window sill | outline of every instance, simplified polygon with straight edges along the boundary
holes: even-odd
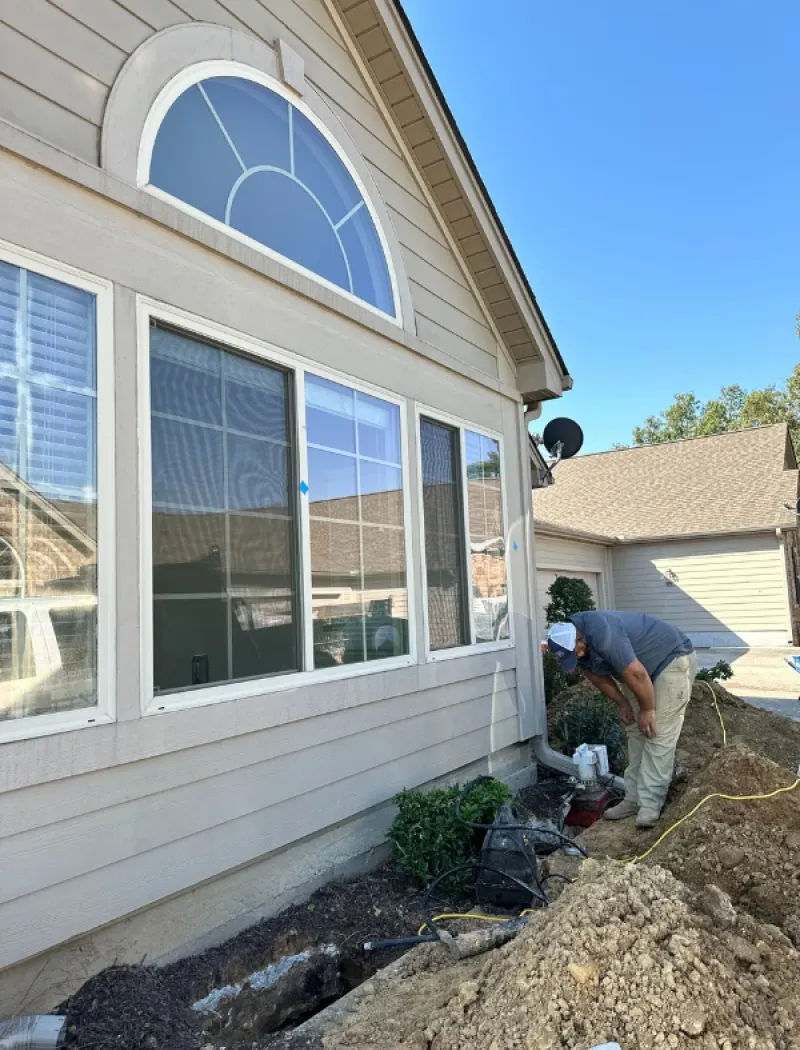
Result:
[[[55,735],[112,723],[116,720],[112,714],[90,709],[83,709],[78,711],[28,717],[8,722],[0,723],[0,745],[13,742]]]
[[[238,700],[301,689],[306,687],[382,673],[409,667],[416,664],[415,658],[409,655],[392,659],[312,671],[298,672],[279,676],[228,683],[193,691],[172,693],[151,697],[145,700],[142,713],[146,717],[178,711],[186,710]]]
[[[515,644],[511,638],[497,642],[483,643],[443,650],[428,652],[426,656],[426,663],[433,663],[502,651],[513,649]]]

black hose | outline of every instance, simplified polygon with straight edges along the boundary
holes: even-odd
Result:
[[[569,877],[563,874],[559,873],[551,873],[544,876],[541,880],[543,884],[552,879],[556,879],[563,882],[567,884],[572,884],[573,880]]]
[[[497,824],[480,824],[467,820],[461,813],[461,803],[468,792],[481,783],[492,781],[493,777],[481,776],[466,784],[460,791],[455,804],[455,811],[457,819],[466,826],[474,830],[497,830]],[[578,851],[584,858],[588,858],[588,852],[575,841],[557,830],[537,827],[535,829],[526,824],[503,825],[502,830],[507,831],[526,831],[530,834],[535,830],[536,834],[543,834],[553,836]]]
[[[447,878],[462,871],[479,869],[488,871],[507,879],[534,899],[539,901],[545,908],[549,903],[537,876],[537,888],[535,889],[521,880],[500,869],[477,862],[470,862],[451,869],[441,874],[432,882],[427,887],[422,901],[421,910],[426,917],[426,926],[435,934],[437,939],[441,939],[432,912],[429,907],[429,901],[433,891],[439,884]]]

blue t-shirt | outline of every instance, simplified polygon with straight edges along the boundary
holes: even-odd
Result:
[[[578,662],[581,667],[601,676],[618,675],[637,658],[653,680],[674,660],[693,651],[690,639],[674,626],[646,614],[609,611],[594,611],[574,614],[570,618],[588,646],[588,655]]]

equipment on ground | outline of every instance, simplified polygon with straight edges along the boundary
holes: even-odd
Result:
[[[606,745],[582,743],[574,752],[572,758],[577,768],[580,784],[573,800],[567,819],[568,824],[581,827],[588,827],[598,820],[615,799],[615,794],[611,786],[613,779],[610,769]]]
[[[477,898],[480,904],[509,909],[527,908],[532,905],[536,888],[540,882],[540,876],[534,841],[528,832],[519,828],[525,823],[514,807],[508,803],[499,808],[491,827],[486,833],[481,851],[476,890]],[[525,885],[530,886],[529,893],[524,890]]]

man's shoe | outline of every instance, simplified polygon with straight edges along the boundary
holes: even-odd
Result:
[[[639,807],[638,803],[627,799],[622,801],[605,811],[603,815],[604,819],[611,820],[619,820],[631,817],[637,814]]]
[[[638,812],[636,820],[636,827],[640,829],[649,829],[654,827],[658,822],[660,818],[660,812],[646,808],[641,808]]]

